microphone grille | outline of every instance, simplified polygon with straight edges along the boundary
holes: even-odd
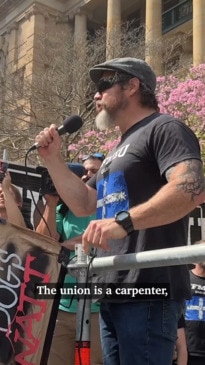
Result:
[[[74,116],[69,117],[64,120],[63,125],[65,132],[70,134],[75,132],[79,130],[82,127],[83,123],[81,117],[77,115],[72,115]]]

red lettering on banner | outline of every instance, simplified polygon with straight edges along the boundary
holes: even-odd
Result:
[[[35,314],[30,314],[23,316],[16,316],[16,323],[20,325],[26,335],[29,339],[32,338],[34,338],[32,331],[32,325],[35,318],[39,323],[40,319],[41,321],[42,313],[33,313]],[[14,341],[16,342],[16,332],[15,335]]]
[[[24,277],[24,282],[29,282],[30,280],[30,276],[33,275],[33,276],[42,278],[43,283],[48,283],[50,279],[50,275],[49,274],[45,274],[35,270],[30,267],[31,262],[35,260],[37,258],[28,254],[27,254],[25,266]]]
[[[27,287],[25,283],[22,283],[21,286],[20,291],[20,295],[19,304],[17,308],[17,311],[19,311],[23,312],[24,310],[24,306],[25,302],[31,303],[33,305],[37,305],[41,307],[41,313],[45,313],[46,309],[46,301],[38,300],[34,298],[30,297],[25,294],[25,291]]]
[[[25,358],[30,355],[35,354],[38,348],[40,342],[41,341],[32,336],[33,338],[33,342],[32,343],[27,340],[29,339],[26,339],[20,336],[20,334],[18,330],[16,330],[15,333],[15,342],[18,340],[25,345],[26,349],[27,348],[29,349],[22,352],[15,356],[15,360],[18,364],[27,365],[36,365],[32,363],[27,361]]]
[[[28,283],[31,282],[35,283],[34,278],[41,278],[43,283],[48,283],[50,279],[50,274],[45,274],[39,271],[35,270],[30,266],[36,258],[27,253],[25,265],[24,276],[24,282],[21,283],[19,301],[16,314],[14,319],[8,329],[7,334],[14,347],[14,343],[21,343],[23,346],[23,350],[21,353],[15,354],[15,360],[18,364],[25,365],[35,365],[25,359],[28,356],[34,354],[38,351],[40,340],[34,336],[33,331],[33,326],[36,321],[40,322],[44,313],[46,312],[46,308],[47,304],[45,300],[41,300],[33,298],[26,294],[26,291]],[[17,315],[20,313],[25,313],[25,304],[29,303],[34,308],[31,312],[24,315]],[[14,324],[15,328],[13,340],[12,342],[11,335],[13,333],[11,329]],[[38,313],[32,313],[33,310],[36,310],[36,305],[38,309]],[[23,338],[21,335],[23,332]]]

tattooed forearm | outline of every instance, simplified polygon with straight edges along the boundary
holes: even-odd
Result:
[[[183,192],[189,194],[192,201],[203,192],[205,191],[205,183],[202,165],[200,161],[195,159],[191,159],[183,162],[174,166],[168,170],[167,169],[166,176],[167,180],[170,181],[174,179],[179,181],[175,184],[178,190],[183,190]]]

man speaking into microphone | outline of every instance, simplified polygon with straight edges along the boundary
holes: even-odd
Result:
[[[156,84],[156,76],[148,64],[140,59],[127,57],[110,60],[95,66],[90,70],[90,77],[96,85],[96,93],[94,97],[97,112],[96,125],[101,130],[118,126],[122,135],[119,143],[105,158],[99,171],[87,184],[83,184],[65,165],[60,152],[61,139],[54,124],[47,128],[35,138],[39,146],[38,153],[43,158],[58,192],[63,200],[77,216],[89,215],[97,211],[97,219],[91,222],[83,235],[82,243],[86,253],[91,245],[97,247],[97,257],[126,254],[186,245],[188,232],[188,214],[205,200],[205,187],[199,143],[195,135],[184,123],[170,115],[160,113],[155,92]],[[134,301],[130,299],[105,302],[101,297],[100,318],[101,337],[104,365],[129,365],[133,364],[148,365],[171,365],[177,333],[177,323],[182,313],[184,300],[190,297],[189,273],[186,265],[171,266],[101,272],[96,276],[100,283],[112,284],[116,287],[133,287],[146,285],[146,287],[169,287],[168,298],[148,298],[142,296]]]

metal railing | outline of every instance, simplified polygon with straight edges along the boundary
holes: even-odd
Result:
[[[205,240],[203,243],[195,245],[177,247],[164,249],[154,250],[132,254],[109,256],[102,258],[95,258],[91,261],[88,256],[82,254],[82,250],[81,245],[78,245],[77,256],[75,263],[68,263],[67,268],[69,273],[77,278],[78,284],[86,286],[88,284],[87,279],[92,276],[88,275],[89,271],[91,274],[108,270],[125,270],[134,268],[138,269],[156,267],[182,265],[205,261]],[[75,364],[90,364],[90,331],[91,309],[91,299],[78,299],[76,318],[76,341]],[[136,294],[136,288],[132,293]]]

